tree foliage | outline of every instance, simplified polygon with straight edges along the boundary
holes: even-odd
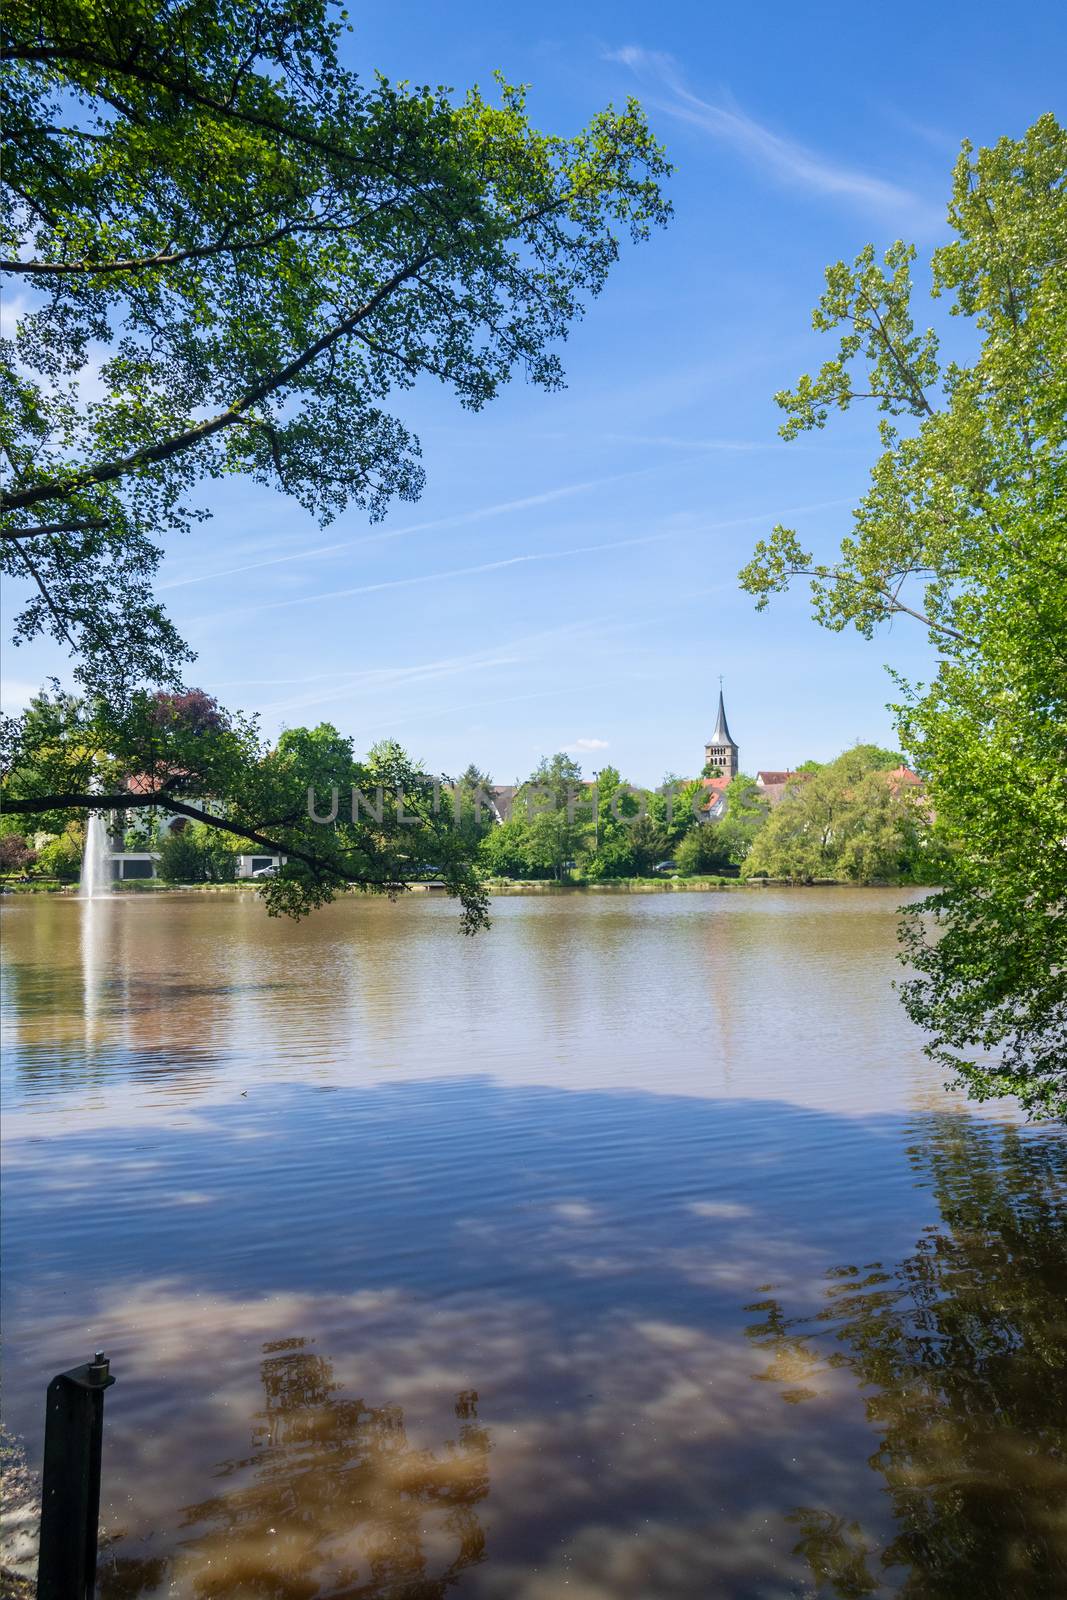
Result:
[[[25,836],[14,832],[0,834],[0,873],[22,873],[37,860],[35,851]]]
[[[900,1261],[845,1261],[827,1270],[821,1305],[813,1316],[788,1307],[772,1295],[746,1308],[759,1317],[745,1331],[771,1361],[759,1377],[784,1384],[800,1366],[820,1388],[829,1369],[854,1382],[879,1443],[872,1456],[867,1445],[844,1483],[878,1472],[893,1521],[892,1537],[880,1545],[846,1514],[855,1507],[797,1507],[788,1519],[803,1535],[796,1551],[808,1558],[819,1593],[850,1600],[891,1587],[906,1600],[1020,1600],[1062,1594],[1067,1576],[1067,1536],[1062,1515],[1067,1489],[1067,1355],[1062,1285],[1067,1219],[1061,1200],[1067,1171],[1063,1144],[954,1115],[920,1118],[909,1155],[918,1181],[932,1196],[940,1213]],[[802,1405],[818,1391],[791,1387],[782,1397]]]
[[[752,844],[745,861],[744,873],[808,882],[822,878],[869,882],[932,881],[931,873],[943,864],[929,821],[926,801],[884,769],[884,752],[874,746],[859,745],[791,783]]]
[[[460,899],[464,931],[474,931],[487,921],[487,897],[468,842],[454,826],[446,795],[397,744],[379,745],[361,762],[348,739],[331,726],[287,730],[272,748],[261,739],[255,720],[236,716],[205,725],[198,717],[174,713],[161,718],[159,698],[141,691],[119,716],[105,700],[78,700],[69,696],[39,696],[24,716],[5,724],[4,805],[20,818],[84,815],[89,809],[133,818],[165,812],[198,825],[187,840],[169,845],[168,869],[182,882],[222,876],[208,835],[217,834],[231,852],[234,840],[263,853],[287,856],[283,870],[260,886],[269,912],[300,915],[322,904],[349,885],[392,896],[401,893],[418,865],[431,860],[440,867],[445,887]]]
[[[236,853],[230,846],[229,839],[218,830],[202,823],[188,823],[184,828],[168,830],[162,837],[159,849],[158,874],[165,881],[176,883],[232,882],[236,879]]]
[[[118,0],[104,9],[90,0],[11,0],[4,13],[6,160],[0,239],[4,267],[32,296],[5,348],[0,404],[10,481],[2,500],[5,569],[30,581],[36,592],[17,622],[20,639],[47,630],[78,653],[81,682],[112,697],[141,683],[178,683],[184,648],[150,590],[163,536],[189,524],[188,494],[200,480],[238,473],[283,490],[325,523],[351,505],[376,518],[423,487],[418,441],[391,410],[392,398],[425,376],[446,384],[465,407],[480,409],[517,370],[549,390],[563,382],[558,344],[605,282],[624,235],[641,240],[669,214],[659,186],[669,168],[636,103],[604,110],[573,138],[543,134],[529,124],[524,91],[501,82],[496,98],[359,78],[338,59],[343,24],[326,0]]]
[[[842,330],[836,355],[778,400],[788,414],[783,435],[825,426],[830,413],[869,398],[878,408],[881,449],[837,561],[818,560],[791,529],[778,527],[740,576],[761,607],[800,574],[810,577],[815,617],[833,630],[854,625],[865,635],[900,612],[923,622],[942,657],[931,684],[899,683],[898,723],[905,748],[926,779],[939,824],[956,843],[946,887],[905,919],[905,954],[915,973],[902,990],[909,1013],[931,1033],[929,1051],[979,1097],[1013,1093],[1032,1114],[1067,1114],[1067,430],[1067,182],[1067,132],[1046,114],[1023,136],[976,152],[966,144],[955,167],[949,219],[955,238],[932,255],[932,289],[972,331],[972,361],[942,361],[936,334],[918,331],[913,311],[912,248],[897,242],[879,265],[870,246],[852,263],[832,266],[813,322],[820,331]]]
[[[674,858],[678,872],[684,876],[720,873],[731,864],[729,849],[716,821],[689,828],[676,849]]]

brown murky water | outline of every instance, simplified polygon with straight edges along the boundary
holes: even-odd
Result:
[[[253,899],[212,897],[6,903],[5,1101],[6,1416],[38,1460],[47,1378],[103,1345],[119,1379],[107,1398],[102,1595],[436,1600],[445,1594],[489,1600],[746,1600],[895,1593],[922,1600],[1067,1595],[1067,1151],[1059,1132],[1018,1127],[1002,1107],[979,1112],[945,1096],[894,996],[894,892],[769,892],[501,901],[489,936],[463,941],[452,909],[425,896],[396,906],[350,900],[298,927],[269,921]]]

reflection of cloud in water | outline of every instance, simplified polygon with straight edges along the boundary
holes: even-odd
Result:
[[[6,1065],[6,1402],[11,1422],[38,1452],[43,1382],[99,1342],[113,1355],[120,1383],[109,1399],[105,1514],[121,1554],[164,1562],[144,1582],[205,1586],[197,1551],[224,1552],[223,1530],[247,1520],[263,1382],[264,1344],[290,1341],[331,1364],[338,1398],[403,1409],[405,1448],[440,1456],[456,1435],[455,1396],[475,1389],[493,1443],[490,1493],[477,1504],[488,1557],[456,1575],[463,1595],[552,1600],[565,1593],[603,1600],[746,1600],[861,1593],[871,1577],[918,1600],[978,1600],[981,1571],[1025,1573],[1027,1527],[1051,1540],[1044,1512],[1060,1428],[1064,1244],[1041,1192],[1056,1136],[1032,1130],[1007,1136],[986,1117],[914,1114],[914,1101],[945,1104],[890,990],[892,921],[867,894],[768,895],[550,904],[507,902],[488,941],[459,941],[449,908],[342,905],[298,930],[269,924],[258,907],[173,901],[115,906],[104,1017],[87,1043],[80,949],[52,937],[71,907],[9,910],[20,1035]],[[353,1555],[333,1542],[337,1504],[294,1482],[307,1513],[304,1575],[282,1593],[327,1596]],[[425,1529],[422,1547],[433,1583],[463,1549]],[[283,1482],[324,1447],[315,1431],[279,1462]]]
[[[179,1551],[172,1557],[130,1552],[131,1539],[113,1538],[104,1560],[103,1593],[112,1597],[165,1589],[166,1594],[266,1596],[333,1593],[379,1600],[442,1597],[466,1568],[482,1559],[485,1541],[477,1512],[488,1490],[489,1436],[477,1419],[477,1393],[463,1390],[454,1398],[455,1436],[436,1452],[410,1439],[400,1405],[371,1405],[346,1393],[329,1360],[313,1350],[301,1335],[265,1341],[260,1366],[261,1402],[251,1419],[251,1446],[215,1471],[226,1487],[212,1497],[183,1508]]]
[[[936,1202],[938,1221],[913,1229],[919,1246],[883,1258],[812,1270],[751,1193],[716,1248],[749,1221],[764,1232],[762,1258],[744,1265],[747,1248],[705,1266],[737,1283],[692,1297],[693,1246],[656,1252],[656,1232],[637,1238],[629,1276],[604,1276],[591,1223],[589,1260],[574,1251],[575,1225],[537,1204],[543,1255],[518,1285],[487,1287],[464,1275],[463,1245],[451,1257],[453,1287],[422,1294],[394,1281],[375,1290],[241,1292],[205,1282],[227,1271],[137,1284],[106,1278],[77,1323],[49,1317],[36,1340],[36,1360],[56,1365],[89,1334],[111,1352],[121,1382],[109,1403],[108,1527],[127,1529],[115,1553],[168,1552],[157,1592],[192,1596],[256,1594],[244,1526],[265,1343],[313,1337],[343,1395],[403,1409],[405,1447],[440,1455],[457,1393],[477,1389],[492,1444],[490,1491],[478,1513],[488,1559],[463,1569],[459,1589],[480,1597],[552,1600],[563,1591],[601,1600],[765,1599],[811,1592],[847,1599],[886,1584],[917,1600],[1049,1600],[1063,1592],[1067,1555],[1062,1466],[1066,1450],[1063,1147],[1029,1131],[994,1129],[949,1116],[916,1120],[910,1128],[912,1179]],[[287,1504],[305,1509],[295,1549],[319,1587],[291,1593],[358,1595],[345,1576],[354,1554],[340,1540],[337,1501],[302,1483],[286,1486]],[[290,1472],[321,1470],[299,1452],[282,1460],[270,1482],[287,1485]],[[388,1518],[389,1475],[377,1475],[373,1526]],[[434,1538],[431,1578],[447,1571],[462,1543],[443,1551]],[[499,1267],[510,1247],[505,1223],[487,1235]],[[226,1579],[228,1528],[243,1581]],[[203,1588],[207,1551],[218,1586]],[[339,1469],[331,1456],[321,1469],[331,1483]],[[778,1273],[768,1284],[764,1268],[776,1254]]]
[[[374,1548],[382,1528],[407,1519],[420,1496],[448,1508],[450,1487],[484,1496],[485,1447],[492,1442],[489,1496],[479,1517],[487,1538],[488,1565],[465,1577],[462,1592],[538,1599],[557,1593],[568,1573],[574,1592],[619,1598],[646,1594],[690,1596],[696,1576],[710,1583],[741,1572],[772,1585],[762,1593],[790,1593],[777,1553],[765,1537],[771,1503],[760,1488],[780,1472],[780,1412],[750,1378],[751,1354],[745,1344],[686,1325],[615,1317],[562,1345],[554,1321],[535,1303],[438,1307],[397,1294],[331,1297],[277,1296],[253,1303],[162,1283],[146,1286],[93,1320],[94,1333],[112,1352],[127,1408],[152,1408],[145,1427],[124,1430],[118,1402],[109,1411],[108,1527],[127,1526],[111,1548],[120,1569],[103,1587],[104,1598],[134,1592],[120,1580],[123,1562],[148,1555],[153,1526],[180,1526],[176,1549],[145,1594],[210,1595],[304,1594],[296,1578],[316,1579],[308,1594],[341,1595],[408,1595],[349,1566],[365,1534]],[[292,1429],[277,1431],[261,1403],[264,1375],[285,1387],[283,1348],[309,1352],[295,1378],[324,1392],[302,1397]],[[366,1451],[344,1435],[403,1411],[402,1460],[365,1462]],[[485,1429],[442,1455],[454,1399],[476,1386]],[[752,1483],[751,1506],[709,1540],[704,1526],[708,1508],[735,1494],[738,1476]],[[211,1350],[211,1393],[200,1395],[187,1358],[191,1349]],[[848,1476],[825,1451],[819,1469],[844,1492]],[[317,1328],[314,1349],[332,1352],[323,1362],[295,1329]],[[221,1490],[205,1501],[201,1486],[214,1478]],[[393,1549],[404,1573],[407,1535]],[[293,1588],[263,1588],[270,1572]],[[798,1467],[786,1474],[800,1491],[806,1478]],[[440,1591],[430,1586],[409,1591],[429,1599]],[[466,1522],[461,1535],[475,1549],[473,1528]]]

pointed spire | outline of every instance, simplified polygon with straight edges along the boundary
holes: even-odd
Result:
[[[718,706],[717,722],[709,743],[713,745],[735,745],[728,728],[726,718],[722,688],[720,687]]]

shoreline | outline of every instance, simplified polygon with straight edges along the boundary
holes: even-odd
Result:
[[[684,879],[612,879],[595,882],[558,882],[550,880],[487,880],[486,887],[492,897],[586,894],[712,893],[787,888],[801,890],[834,888],[859,889],[935,890],[936,885],[884,881],[861,883],[851,880],[822,878],[804,882],[781,878],[728,879],[711,877]],[[114,884],[105,898],[168,894],[251,895],[260,893],[258,885],[248,882],[187,884],[136,881]],[[2,884],[0,895],[48,895],[79,899],[77,884],[31,883]],[[445,895],[444,886],[437,882],[412,882],[401,893]],[[353,894],[374,892],[352,886],[347,892]]]

